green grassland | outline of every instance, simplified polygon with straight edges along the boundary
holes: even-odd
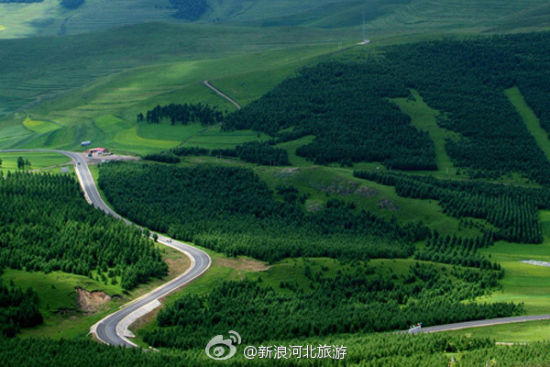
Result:
[[[133,16],[126,23],[142,23],[144,14],[149,14],[147,22],[171,19],[165,0],[140,0],[132,3],[133,9],[129,12],[127,3],[98,0],[89,0],[76,11],[60,11],[53,0],[36,4],[0,4],[11,12],[0,12],[1,34],[7,35],[19,25],[27,30],[36,28],[51,36],[39,38],[0,40],[0,68],[4,71],[0,92],[0,146],[51,147],[76,148],[79,139],[93,140],[121,151],[130,151],[134,139],[138,141],[136,153],[144,153],[168,146],[167,140],[151,137],[144,141],[136,137],[134,118],[137,113],[157,104],[173,102],[206,102],[231,111],[232,106],[201,85],[201,80],[208,79],[243,104],[256,99],[301,66],[321,56],[355,44],[361,37],[360,14],[365,10],[368,34],[376,43],[401,42],[401,32],[407,33],[407,40],[441,37],[441,32],[451,32],[461,29],[477,32],[499,22],[508,15],[545,6],[542,1],[529,2],[521,1],[505,5],[489,0],[464,5],[453,0],[447,0],[433,4],[426,0],[371,2],[350,1],[343,3],[330,1],[300,3],[259,1],[246,3],[231,1],[212,4],[204,22],[195,24],[159,23],[135,24],[116,29],[72,36],[53,36],[64,21],[67,33],[82,32],[110,27],[114,18],[119,25],[122,13]],[[45,123],[31,130],[21,125],[27,116],[24,112],[31,112],[34,119]],[[114,127],[97,127],[107,115]],[[228,24],[208,24],[208,19],[224,23]],[[491,9],[490,21],[483,9]],[[278,22],[277,18],[288,19],[289,24]],[[272,20],[261,20],[267,13]],[[111,141],[115,129],[119,136]],[[55,32],[46,31],[53,27]]]
[[[208,9],[197,23],[235,24],[259,27],[280,26],[300,26],[332,29],[347,27],[356,29],[359,35],[361,22],[365,19],[369,37],[399,33],[404,34],[461,30],[472,31],[505,31],[550,26],[544,15],[548,13],[548,5],[542,0],[504,2],[497,0],[464,1],[448,0],[434,2],[429,0],[348,0],[344,1],[328,0],[298,2],[290,0],[279,1],[259,0],[254,1],[227,0],[208,2]],[[0,4],[0,38],[18,38],[38,35],[75,34],[101,30],[124,24],[135,24],[154,21],[178,23],[183,22],[173,17],[174,11],[167,0],[136,0],[131,2],[100,0],[88,0],[76,10],[63,9],[57,0],[45,0],[41,3],[25,4]]]
[[[382,185],[371,181],[355,178],[351,169],[335,167],[311,166],[296,168],[275,168],[257,167],[256,171],[263,180],[267,182],[273,190],[279,185],[292,185],[308,195],[306,206],[314,210],[316,206],[324,204],[331,198],[338,198],[353,203],[359,208],[363,208],[389,220],[393,217],[403,223],[421,221],[432,228],[447,234],[460,232],[466,234],[475,234],[478,230],[462,228],[460,220],[444,214],[436,201],[404,198],[397,195],[394,187]]]
[[[525,100],[519,88],[513,87],[504,92],[523,120],[530,133],[532,134],[539,147],[543,152],[548,160],[550,160],[550,139],[548,138],[548,134],[542,127],[538,118]]]
[[[216,106],[223,111],[232,111],[235,107],[201,84],[204,79],[212,80],[215,85],[225,90],[231,80],[240,80],[240,92],[235,97],[241,104],[245,104],[269,90],[276,84],[302,66],[313,61],[320,56],[337,49],[337,44],[304,45],[277,50],[235,55],[224,59],[214,58],[197,61],[181,61],[141,67],[104,77],[69,94],[63,93],[31,108],[34,123],[29,125],[28,115],[16,112],[0,121],[0,147],[42,147],[76,149],[82,140],[92,140],[95,145],[107,146],[114,151],[138,153],[142,154],[174,147],[184,140],[191,144],[209,147],[225,147],[256,139],[256,134],[251,132],[225,133],[217,129],[201,129],[198,125],[184,126],[137,126],[136,115],[159,104],[178,103],[206,103]],[[271,76],[266,80],[256,78],[259,73]],[[229,88],[229,93],[235,92],[235,87]],[[44,121],[40,126],[36,121]]]
[[[24,330],[23,334],[28,336],[45,335],[52,337],[84,335],[93,323],[90,318],[95,319],[92,315],[88,315],[80,310],[75,289],[78,287],[90,291],[99,290],[111,295],[121,295],[122,291],[119,286],[107,285],[84,276],[59,272],[54,272],[46,274],[42,272],[27,272],[19,270],[6,269],[1,278],[6,281],[13,281],[16,285],[25,289],[30,287],[38,293],[39,301],[39,308],[44,318],[44,324],[34,328]],[[123,304],[116,299],[117,305]],[[113,307],[104,307],[104,311]]]
[[[155,279],[146,284],[142,284],[131,291],[124,291],[120,285],[120,277],[116,277],[118,281],[116,285],[111,284],[111,279],[104,281],[83,276],[56,271],[51,273],[37,272],[29,272],[21,270],[5,269],[1,277],[6,282],[13,281],[15,285],[24,289],[31,288],[38,293],[39,301],[39,309],[44,318],[44,323],[36,327],[23,330],[23,337],[47,336],[57,338],[82,337],[87,335],[91,326],[102,318],[126,303],[146,293],[183,273],[190,264],[189,259],[180,252],[166,246],[158,245],[164,250],[163,257],[169,266],[168,276],[163,279]],[[96,312],[84,312],[79,305],[75,288],[81,288],[90,292],[97,291],[104,292],[108,295],[113,297],[108,303],[101,305]],[[93,278],[96,272],[91,272]]]
[[[23,152],[15,153],[12,152],[8,153],[0,153],[0,159],[2,159],[2,163],[0,170],[5,173],[8,171],[17,171],[17,160],[19,156],[26,160],[30,161],[31,165],[29,169],[28,165],[25,169],[44,171],[45,170],[53,172],[59,172],[61,165],[71,165],[70,159],[63,155],[55,153],[45,153]]]
[[[150,23],[123,27],[112,30],[74,36],[55,36],[10,40],[0,40],[0,65],[3,71],[3,82],[0,88],[0,101],[4,111],[13,111],[31,103],[50,101],[57,96],[62,96],[61,101],[68,105],[83,104],[96,98],[98,84],[112,88],[111,95],[97,101],[116,105],[122,103],[112,98],[122,94],[133,100],[176,91],[184,87],[183,83],[190,81],[182,78],[195,68],[209,71],[197,80],[257,70],[264,70],[267,65],[284,65],[285,60],[275,56],[249,60],[247,63],[237,59],[229,60],[216,66],[211,64],[224,57],[255,54],[271,50],[281,50],[282,56],[295,53],[297,48],[322,47],[332,50],[337,48],[339,42],[350,43],[357,39],[356,35],[346,30],[329,31],[320,29],[294,28],[267,28],[260,31],[256,28],[200,24],[184,25],[160,23]],[[145,81],[157,87],[146,90],[141,86]],[[56,109],[65,110],[58,99]],[[66,93],[80,87],[81,93]],[[105,78],[100,83],[100,77],[113,76],[116,80]],[[297,53],[298,57],[308,56],[304,53]]]
[[[485,337],[494,339],[498,343],[530,343],[550,340],[550,321],[536,321],[534,322],[527,322],[493,326],[459,330],[448,332],[451,334],[458,335],[462,335],[470,337]]]
[[[172,18],[166,0],[140,0],[132,3],[133,8],[129,12],[127,3],[89,0],[79,9],[72,11],[59,10],[53,0],[35,4],[0,4],[7,12],[0,12],[1,37],[16,37],[9,30],[25,35],[34,30],[48,37],[0,40],[0,67],[3,71],[3,82],[0,88],[0,147],[55,147],[76,149],[80,140],[89,140],[122,152],[146,153],[171,147],[182,136],[186,138],[193,132],[167,129],[145,132],[135,126],[135,115],[157,104],[193,102],[208,103],[229,111],[235,108],[200,84],[206,78],[244,105],[259,97],[301,67],[319,58],[355,44],[361,37],[361,15],[364,10],[368,35],[376,43],[401,42],[402,32],[407,33],[407,40],[441,37],[441,32],[460,35],[459,29],[474,33],[499,25],[502,19],[521,10],[527,12],[545,6],[542,1],[497,5],[495,0],[487,0],[460,6],[455,0],[447,0],[433,4],[425,0],[383,2],[376,0],[367,3],[351,0],[343,3],[330,0],[306,3],[257,1],[246,3],[231,1],[211,4],[209,12],[201,22],[193,24],[180,24]],[[62,24],[67,33],[80,33],[112,26],[114,20],[126,19],[121,14],[133,15],[122,28],[70,36],[56,36]],[[209,145],[207,137],[189,141],[204,146],[222,146],[223,141]],[[428,107],[420,103],[412,107],[420,120]],[[143,14],[149,14],[147,21],[171,21],[167,23],[133,24],[143,22]],[[39,124],[25,126],[28,112]],[[482,10],[489,8],[492,12],[491,21]],[[441,153],[440,164],[450,164]],[[213,20],[224,24],[207,24]]]
[[[0,148],[24,147],[80,149],[79,143],[85,139],[119,153],[144,154],[168,149],[180,144],[210,148],[229,148],[244,142],[268,139],[265,135],[251,131],[223,132],[218,126],[206,127],[196,124],[182,126],[137,124],[135,115],[159,104],[176,103],[207,103],[232,112],[233,106],[201,84],[206,79],[244,105],[261,96],[298,69],[352,45],[362,36],[360,27],[362,4],[353,0],[335,8],[333,1],[306,2],[261,0],[246,2],[231,0],[215,3],[200,24],[150,23],[83,35],[9,40],[0,40],[0,67],[4,74],[0,89]],[[398,197],[393,187],[354,178],[350,168],[316,166],[296,155],[296,149],[314,139],[309,137],[277,145],[289,153],[292,168],[263,167],[210,157],[188,157],[180,164],[211,163],[251,167],[274,191],[277,185],[292,185],[308,195],[305,207],[314,210],[332,198],[340,198],[388,219],[394,218],[403,223],[420,220],[443,234],[478,234],[477,228],[464,228],[459,220],[444,214],[436,201]],[[448,0],[442,1],[412,0],[373,5],[367,16],[367,36],[377,43],[407,42],[413,39],[438,38],[445,32],[462,35],[482,32],[539,29],[550,26],[544,15],[550,8],[543,0],[506,2],[494,0],[469,1]],[[38,34],[77,33],[108,28],[119,22],[173,21],[165,0],[139,0],[132,3],[136,10],[129,13],[127,1],[88,0],[82,8],[72,13],[59,9],[57,1],[47,0],[38,4],[0,4],[0,38],[15,38]],[[38,291],[46,324],[24,332],[25,336],[45,335],[59,337],[84,336],[91,324],[127,301],[166,281],[154,281],[124,295],[93,316],[79,313],[73,287],[104,291],[111,295],[122,294],[120,287],[83,277],[55,272],[48,274],[6,270],[3,276],[24,287],[31,286]],[[526,245],[501,242],[483,251],[506,270],[501,289],[479,301],[524,301],[527,314],[550,313],[550,269],[521,263],[528,259],[550,261],[550,212],[541,212],[546,241],[541,245]],[[249,258],[229,258],[205,249],[213,259],[213,267],[181,292],[205,293],[224,280],[259,279],[282,292],[279,285],[282,280],[292,278],[305,287],[310,285],[302,273],[305,264],[333,275],[341,264],[333,259],[288,259],[270,266]],[[435,144],[439,177],[455,176],[456,171],[444,148],[444,141],[454,134],[437,126],[438,111],[431,109],[413,89],[411,99],[396,99],[395,103],[410,117],[414,126],[429,133]],[[515,342],[539,340],[550,336],[550,323],[528,323],[460,331]],[[546,154],[550,159],[549,139],[516,87],[505,92]],[[2,170],[16,170],[16,158],[21,155],[32,162],[32,169],[42,169],[66,163],[69,159],[55,154],[1,153]],[[415,261],[411,259],[370,261],[380,271],[402,271]],[[236,26],[205,24],[215,19],[240,25]],[[355,168],[377,168],[377,163],[360,163]],[[166,257],[176,261],[177,255],[167,250]],[[172,302],[179,294],[167,296],[166,302]]]
[[[533,22],[534,17],[531,13],[544,8],[548,5],[543,1],[535,1],[521,0],[517,1],[483,0],[479,1],[471,0],[464,1],[458,0],[432,1],[428,0],[412,0],[407,6],[403,6],[384,16],[373,20],[366,25],[369,33],[377,34],[393,25],[395,33],[400,33],[408,36],[421,30],[437,32],[459,28],[461,32],[489,32],[494,31],[498,28],[509,31],[514,30],[535,29],[549,26],[545,20],[539,19]],[[518,15],[525,11],[524,17]]]
[[[550,267],[545,267],[522,263],[519,261],[526,260],[531,260],[550,261],[550,211],[541,211],[541,224],[543,229],[544,239],[544,243],[539,245],[518,244],[503,242],[499,242],[494,246],[483,250],[483,252],[491,256],[491,259],[500,263],[505,272],[504,278],[501,280],[502,289],[496,292],[486,299],[489,301],[505,301],[524,302],[527,314],[535,314],[550,313],[550,284],[547,282],[550,277]]]
[[[453,139],[457,134],[438,126],[436,117],[440,116],[440,112],[429,107],[423,100],[417,90],[411,90],[411,98],[402,98],[394,99],[394,101],[404,113],[410,116],[412,125],[418,129],[423,131],[427,131],[434,143],[436,156],[436,161],[438,169],[438,174],[445,176],[456,175],[456,169],[453,164],[445,149],[445,143],[446,139]]]
[[[88,0],[76,10],[68,10],[63,8],[58,0],[44,0],[43,2],[27,4],[16,3],[6,4],[0,4],[0,23],[5,27],[0,36],[2,38],[17,38],[31,36],[38,34],[43,35],[70,34],[86,32],[119,26],[121,23],[130,24],[154,21],[176,21],[172,16],[173,10],[169,9],[169,2],[164,0],[140,0],[128,2],[124,1]]]

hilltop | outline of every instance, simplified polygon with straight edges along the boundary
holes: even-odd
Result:
[[[549,4],[542,0],[505,2],[498,0],[463,1],[455,0],[354,0],[280,1],[258,0],[146,0],[118,1],[94,0],[75,1],[41,0],[34,2],[19,0],[2,0],[0,4],[0,38],[17,38],[41,35],[77,34],[107,29],[122,25],[139,24],[149,22],[224,24],[259,27],[286,26],[300,26],[320,28],[353,28],[359,31],[364,20],[369,33],[377,35],[398,33],[402,34],[449,31],[454,30],[481,32],[529,30],[550,26],[547,15],[550,10]]]

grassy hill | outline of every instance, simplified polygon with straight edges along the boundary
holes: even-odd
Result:
[[[340,1],[326,0],[314,2],[272,1],[211,0],[203,17],[193,24],[184,24],[175,18],[167,0],[137,0],[129,2],[89,0],[75,10],[62,9],[57,0],[45,0],[39,3],[25,4],[0,4],[0,38],[14,38],[41,35],[24,39],[0,39],[0,68],[3,73],[0,88],[0,147],[61,147],[75,149],[81,140],[90,140],[119,150],[144,153],[169,147],[184,137],[201,136],[201,132],[194,131],[174,134],[144,132],[134,125],[135,115],[157,104],[176,102],[204,102],[229,110],[233,107],[203,87],[201,81],[208,78],[244,105],[258,98],[301,67],[325,55],[354,44],[362,37],[361,23],[364,17],[366,35],[375,45],[454,35],[543,28],[548,26],[544,16],[549,8],[542,0],[506,2],[491,0],[461,2],[453,0],[430,1],[424,0],[361,1],[353,0]],[[29,116],[44,123],[39,132],[23,123]]]
[[[239,27],[196,25],[172,25],[160,23],[150,23],[141,25],[124,27],[113,30],[76,36],[60,37],[32,38],[21,40],[1,40],[0,45],[0,66],[3,72],[2,90],[0,90],[0,103],[5,111],[22,105],[38,97],[51,96],[75,87],[84,85],[97,78],[141,66],[178,61],[185,61],[225,57],[231,55],[249,53],[277,49],[290,49],[301,46],[318,45],[330,45],[335,49],[339,42],[349,40],[351,36],[346,31],[332,32],[306,29],[272,28],[262,32],[248,28]]]
[[[303,28],[275,27],[260,33],[246,27],[149,23],[84,35],[62,37],[58,36],[0,41],[0,66],[3,71],[3,82],[0,88],[0,146],[63,146],[73,148],[83,139],[111,146],[113,141],[120,143],[119,148],[140,152],[175,146],[180,139],[180,133],[168,140],[136,131],[135,116],[159,103],[186,102],[206,102],[230,110],[232,106],[202,85],[202,80],[234,80],[240,83],[241,95],[236,96],[241,103],[257,98],[305,63],[321,55],[338,50],[340,43],[347,44],[351,38],[347,31],[333,32]],[[29,117],[42,123],[38,130],[23,123]]]
[[[159,104],[205,102],[230,112],[234,107],[202,85],[206,78],[245,106],[305,65],[316,63],[340,51],[340,41],[346,47],[354,44],[355,30],[329,29],[332,19],[341,22],[357,17],[359,8],[323,17],[321,13],[333,5],[322,2],[311,11],[318,12],[314,22],[303,14],[281,19],[278,27],[238,26],[199,24],[184,25],[157,23],[136,25],[84,35],[0,41],[0,62],[6,81],[0,88],[0,101],[5,115],[0,120],[0,147],[58,147],[77,149],[80,141],[89,140],[119,152],[146,153],[169,149],[183,142],[188,146],[227,148],[247,141],[266,140],[266,135],[250,130],[224,131],[218,126],[151,124],[136,124],[136,114]],[[290,185],[305,195],[302,209],[309,214],[324,210],[333,199],[341,200],[358,212],[364,209],[389,222],[404,225],[420,221],[443,235],[473,237],[495,229],[486,218],[454,216],[442,208],[438,199],[403,196],[393,185],[353,177],[353,168],[331,164],[319,166],[296,155],[296,148],[313,142],[313,134],[276,145],[286,150],[294,167],[257,166],[236,160],[202,156],[184,158],[179,167],[187,167],[205,163],[234,167],[250,167],[273,193],[281,186]],[[549,260],[548,209],[539,213],[544,238],[541,244],[523,244],[501,241],[479,251],[482,256],[501,265],[504,271],[500,287],[464,303],[523,302],[527,314],[548,312],[548,269],[518,262],[526,259]],[[287,295],[291,293],[285,281],[292,278],[300,289],[314,288],[322,276],[334,277],[346,265],[328,258],[285,259],[268,266],[243,257],[228,259],[211,251],[214,258],[212,270],[181,293],[207,295],[221,279],[246,280],[274,288],[277,293]],[[456,30],[459,26],[474,32],[493,30],[512,19],[504,16],[524,3],[494,9],[495,20],[487,21],[471,16],[475,12],[483,13],[483,5],[496,2],[478,2],[476,8],[458,7],[458,2],[431,2],[432,7],[420,7],[422,2],[413,0],[407,6],[421,17],[430,14],[431,23],[407,23],[413,13],[399,12],[400,2],[380,7],[382,13],[369,20],[368,28],[380,23],[379,41],[384,41],[383,27],[398,24],[397,32],[412,30],[425,33],[430,29]],[[409,97],[388,100],[410,117],[412,126],[426,131],[434,143],[438,170],[428,174],[455,181],[470,181],[465,175],[455,177],[458,167],[446,149],[445,141],[460,135],[438,124],[447,106],[437,106],[419,83],[419,90],[412,89]],[[519,113],[517,122],[524,122],[541,150],[547,154],[548,140],[534,111],[530,109],[518,88],[506,89],[499,85],[499,96]],[[410,258],[369,260],[374,273],[388,279],[404,279],[405,271],[419,262],[429,265],[441,277],[457,269],[458,265]],[[67,324],[28,331],[26,335],[80,335],[87,330],[89,318],[67,333]],[[41,273],[10,272],[6,274],[22,285],[35,284]],[[376,45],[357,49],[346,57],[368,58],[380,50]],[[231,18],[246,23],[247,11],[259,11],[263,2],[258,1]],[[47,156],[33,162],[35,168],[50,167],[62,162]],[[354,168],[379,170],[379,162],[360,162]],[[14,155],[5,157],[4,169],[13,170]],[[427,246],[424,239],[410,244],[417,250],[424,250]],[[320,274],[315,280],[306,276],[306,265]],[[538,332],[537,340],[549,335],[546,323]],[[42,299],[52,297],[53,292],[45,286]],[[454,17],[438,17],[445,7]],[[525,24],[518,20],[510,29],[522,28]],[[284,24],[308,24],[293,28],[279,25]],[[488,336],[505,337],[502,329],[498,334]],[[70,282],[71,289],[82,278]],[[173,303],[180,294],[167,300]],[[518,326],[518,334],[526,332]],[[440,358],[447,364],[447,355]]]
[[[297,1],[241,0],[208,0],[206,9],[196,22],[234,24],[268,27],[273,26],[302,26],[328,28],[352,27],[360,34],[360,26],[364,17],[370,36],[398,32],[402,33],[435,32],[454,30],[483,31],[509,31],[526,28],[548,27],[548,6],[544,0],[518,1],[486,0],[477,1],[441,0],[345,0]],[[135,24],[159,21],[177,23],[188,22],[174,17],[176,10],[168,0],[138,0],[126,1],[86,0],[83,5],[73,10],[63,8],[58,0],[45,0],[39,3],[25,4],[18,3],[0,4],[0,38],[17,38],[39,35],[76,34],[116,27],[122,24]]]

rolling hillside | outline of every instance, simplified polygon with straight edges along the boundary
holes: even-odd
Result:
[[[241,0],[208,0],[204,2],[193,0],[139,0],[125,1],[87,0],[76,9],[65,9],[58,0],[44,0],[36,3],[0,3],[0,38],[17,38],[38,35],[76,34],[112,28],[117,26],[150,22],[188,22],[234,24],[265,27],[272,26],[302,26],[328,28],[350,27],[359,30],[364,17],[370,34],[434,32],[454,30],[481,31],[510,31],[536,27],[549,27],[548,22],[544,16],[548,10],[548,6],[544,0],[524,1],[483,0],[479,1],[439,0],[345,0],[297,1]],[[189,3],[192,9],[201,8],[189,13]]]
[[[147,236],[87,206],[71,171],[62,176],[55,174],[70,163],[55,153],[0,152],[0,285],[9,283],[11,294],[31,286],[28,295],[45,322],[39,327],[22,324],[0,339],[0,356],[12,366],[72,365],[98,358],[110,365],[211,365],[203,351],[212,336],[237,330],[249,345],[337,344],[350,349],[345,366],[507,366],[550,361],[548,344],[533,344],[550,336],[550,322],[471,329],[466,334],[406,335],[374,333],[405,330],[418,322],[450,331],[452,323],[524,315],[550,318],[550,112],[550,32],[527,32],[549,28],[550,5],[540,0],[89,0],[71,10],[52,0],[25,4],[0,0],[0,75],[0,149],[43,148],[82,151],[85,139],[116,154],[141,155],[140,162],[98,162],[106,157],[97,155],[91,173],[99,188],[94,200],[144,228]],[[149,231],[190,243],[210,255],[208,272],[188,286],[162,299],[163,308],[132,325],[137,346],[158,348],[158,354],[103,347],[85,341],[90,326],[123,303],[200,264],[148,240]],[[102,292],[110,299],[88,310],[74,295]],[[84,155],[74,162],[79,178],[88,170]],[[249,362],[239,355],[227,365],[247,366]],[[324,366],[324,360],[302,361],[307,365]],[[6,304],[0,296],[0,327]],[[91,177],[81,186],[94,188]],[[118,330],[119,320],[112,319],[112,330]],[[365,36],[373,42],[358,43]],[[499,346],[499,342],[522,344]]]
[[[340,42],[351,38],[346,31],[332,32],[302,28],[270,28],[264,33],[252,33],[249,28],[205,25],[172,25],[152,23],[119,28],[115,35],[110,31],[75,36],[36,38],[0,41],[0,63],[4,72],[0,95],[0,144],[6,147],[18,143],[29,146],[66,146],[72,149],[83,139],[107,145],[118,135],[123,145],[133,146],[133,151],[147,151],[162,149],[177,145],[182,137],[180,133],[168,141],[160,141],[146,132],[138,134],[135,124],[135,115],[159,104],[181,101],[210,103],[229,110],[233,107],[201,84],[204,79],[234,80],[242,85],[238,88],[246,94],[237,96],[240,101],[252,100],[264,93],[305,63],[321,55],[338,50]],[[28,114],[32,120],[45,122],[38,130],[24,125]]]

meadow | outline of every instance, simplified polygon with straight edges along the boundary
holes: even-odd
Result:
[[[234,107],[204,86],[201,81],[208,79],[223,90],[235,91],[224,84],[229,80],[239,80],[241,93],[234,96],[242,105],[265,92],[296,69],[337,48],[336,44],[328,44],[293,46],[284,50],[265,51],[199,61],[181,61],[141,67],[102,78],[67,95],[47,100],[32,109],[32,121],[42,121],[30,124],[27,115],[16,113],[0,121],[0,135],[4,137],[0,142],[1,147],[43,147],[77,149],[82,140],[92,140],[95,145],[108,147],[113,151],[143,154],[174,147],[183,141],[211,148],[231,147],[239,143],[256,139],[256,133],[247,132],[231,133],[220,132],[219,129],[205,130],[196,126],[176,127],[168,125],[146,126],[136,124],[136,115],[160,104],[177,103],[207,103],[224,111],[233,111]],[[256,82],[259,72],[270,77]],[[39,94],[41,89],[33,89]],[[218,144],[215,137],[219,135]]]
[[[434,5],[425,0],[361,3],[353,0],[336,8],[331,1],[302,4],[298,7],[290,1],[274,5],[267,1],[259,1],[243,7],[234,1],[213,5],[203,20],[193,24],[181,24],[166,7],[151,0],[132,2],[132,11],[126,3],[90,0],[74,12],[58,9],[54,0],[32,4],[1,4],[0,23],[5,29],[0,32],[0,37],[19,37],[39,33],[46,37],[0,40],[0,66],[3,70],[4,82],[0,88],[0,147],[61,147],[75,149],[81,140],[94,140],[100,145],[108,145],[114,150],[144,154],[173,145],[172,140],[188,134],[180,131],[147,133],[145,138],[135,131],[135,114],[158,104],[174,102],[205,102],[231,111],[233,107],[200,84],[206,78],[245,106],[303,66],[353,46],[361,36],[359,12],[365,10],[367,35],[376,44],[401,43],[405,31],[408,41],[441,37],[433,32],[445,33],[454,37],[486,31],[506,23],[510,14],[520,13],[529,19],[529,26],[543,28],[545,23],[532,22],[533,8],[540,12],[547,7],[542,1],[497,5],[494,0],[485,0],[464,8],[452,0],[446,0]],[[33,118],[44,123],[34,128],[25,127],[26,113],[32,113]],[[102,30],[125,18],[122,14],[133,14],[117,31]],[[63,24],[64,32],[79,35],[61,37],[56,35]],[[166,23],[141,24],[146,13],[148,21],[170,21]],[[525,29],[520,17],[513,28]],[[491,19],[487,18],[483,9],[491,9]],[[211,19],[223,24],[207,24]],[[266,13],[273,19],[261,20]]]
[[[0,67],[4,71],[0,95],[0,148],[39,147],[81,150],[80,142],[87,139],[116,153],[143,155],[171,149],[179,145],[212,149],[232,148],[246,142],[270,140],[268,134],[247,129],[230,131],[220,126],[153,124],[136,122],[136,115],[156,106],[171,103],[207,103],[229,114],[236,108],[201,84],[206,79],[246,107],[306,66],[341,58],[354,61],[385,55],[384,45],[448,36],[463,39],[482,33],[542,29],[550,25],[544,16],[550,9],[544,0],[509,2],[483,0],[467,4],[453,0],[371,1],[367,7],[365,30],[373,45],[354,47],[361,36],[361,13],[365,5],[353,0],[338,8],[331,0],[300,3],[290,1],[216,2],[197,24],[183,24],[172,18],[167,1],[137,0],[131,12],[125,2],[89,0],[73,14],[58,8],[53,0],[31,5],[0,4],[0,39],[25,37],[41,33],[42,38],[0,40]],[[273,145],[287,151],[292,167],[261,166],[221,157],[183,157],[178,169],[206,165],[251,169],[273,194],[275,204],[286,200],[280,187],[293,187],[305,200],[296,205],[311,217],[340,201],[352,209],[341,216],[365,210],[392,225],[403,226],[421,223],[444,236],[478,237],[492,228],[484,218],[455,218],[445,211],[438,201],[398,196],[395,187],[354,177],[354,169],[388,172],[379,161],[318,165],[296,153],[299,147],[312,144],[315,138],[312,134]],[[344,268],[368,268],[377,274],[376,282],[394,282],[409,293],[410,269],[420,265],[419,277],[435,282],[448,277],[458,284],[456,274],[478,274],[478,269],[418,260],[408,254],[402,258],[355,261],[329,257],[272,258],[267,262],[237,254],[234,246],[232,256],[204,248],[213,259],[212,268],[203,276],[163,301],[169,308],[187,295],[206,298],[228,281],[257,285],[262,289],[272,288],[279,297],[294,297],[293,287],[301,293],[313,291],[325,278],[336,279]],[[180,273],[189,265],[185,258],[171,249],[161,251],[163,260],[169,264],[168,275],[125,292],[119,275],[103,281],[94,269],[89,277],[56,271],[48,273],[6,269],[1,278],[37,291],[45,324],[22,332],[22,339],[38,336],[83,338],[91,324],[123,304]],[[528,314],[550,313],[550,269],[519,262],[528,259],[550,261],[550,211],[540,211],[544,240],[542,244],[523,244],[501,241],[478,252],[490,261],[500,264],[503,276],[494,287],[498,271],[482,270],[495,275],[479,281],[488,291],[455,307],[514,302]],[[451,357],[457,357],[456,365],[468,365],[468,352],[476,353],[477,336],[504,342],[533,342],[550,338],[550,322],[518,324],[460,331],[436,338],[453,338],[449,345],[433,354],[389,352],[371,365],[417,361],[419,365],[447,364]],[[460,135],[438,123],[447,116],[444,107],[434,107],[429,94],[409,84],[411,96],[387,99],[409,117],[414,128],[428,133],[434,147],[437,170],[416,172],[444,179],[470,180],[467,174],[457,175],[459,169],[444,146],[447,139],[460,139]],[[518,88],[505,89],[505,94],[548,160],[550,156],[548,136]],[[16,159],[20,155],[31,162],[32,169],[54,172],[69,159],[55,154],[0,153],[3,171],[16,171]],[[93,315],[83,313],[76,302],[74,287],[103,291],[116,298]],[[380,350],[375,339],[388,340],[389,335],[358,336],[338,335],[312,341],[345,340],[353,347],[351,363],[361,363],[373,337],[375,350]],[[154,314],[135,326],[138,345],[147,346],[142,338],[160,326]],[[514,171],[500,177],[477,180],[536,187]],[[504,354],[489,341],[478,342],[493,356]],[[184,351],[201,365],[203,350]],[[426,237],[410,243],[412,250],[425,249]],[[115,30],[104,30],[123,18],[126,25]],[[97,181],[102,168],[90,167]],[[185,229],[170,227],[166,231],[182,234]],[[163,349],[160,359],[176,355]],[[464,354],[455,346],[465,340]],[[139,24],[145,20],[162,22]]]
[[[413,89],[409,98],[398,98],[393,100],[400,108],[404,112],[411,118],[411,124],[420,130],[428,132],[435,146],[436,160],[438,171],[429,173],[441,177],[447,177],[456,176],[456,169],[453,164],[445,149],[445,143],[446,139],[451,139],[456,138],[458,134],[438,126],[437,119],[441,114],[441,112],[433,109],[428,106],[417,91]]]
[[[483,250],[481,251],[490,256],[494,260],[502,264],[505,274],[502,280],[502,289],[492,294],[487,300],[492,301],[502,301],[506,300],[510,301],[523,302],[527,313],[532,314],[537,314],[550,313],[550,287],[547,280],[550,275],[550,268],[523,263],[520,261],[531,260],[550,261],[550,212],[545,210],[540,212],[541,225],[543,230],[544,242],[541,244],[519,244],[504,242],[498,242],[492,247]]]
[[[210,2],[207,10],[196,23],[202,24],[215,23],[251,26],[262,29],[275,26],[294,26],[331,29],[347,27],[356,29],[359,35],[361,23],[365,19],[368,38],[400,34],[431,33],[450,31],[477,32],[523,30],[550,26],[544,15],[550,10],[543,0],[529,1],[517,1],[505,4],[497,0],[480,0],[465,6],[462,2],[455,0],[432,2],[428,0],[393,0],[389,1],[373,0],[366,2],[355,0],[340,2],[330,0],[294,2],[289,0],[274,2],[266,0],[247,2],[229,0],[221,2]],[[107,29],[123,24],[135,24],[147,22],[183,23],[174,17],[175,11],[166,0],[138,0],[130,3],[101,0],[88,0],[75,11],[62,8],[56,0],[44,0],[43,2],[30,4],[0,4],[0,22],[5,28],[0,34],[0,38],[18,38],[40,35],[79,34]]]
[[[72,168],[72,164],[70,159],[63,155],[55,153],[42,153],[28,152],[12,153],[14,152],[4,153],[0,152],[0,158],[2,162],[0,170],[5,173],[9,171],[13,172],[18,171],[17,160],[20,157],[30,162],[32,166],[26,166],[24,170],[60,172],[61,167],[67,167],[71,172]]]
[[[527,322],[493,326],[452,331],[445,333],[451,335],[459,335],[469,337],[493,338],[497,343],[513,343],[518,344],[542,342],[546,342],[550,341],[550,321],[536,321],[534,322]]]
[[[40,271],[30,272],[6,268],[0,278],[7,282],[13,281],[15,285],[24,289],[31,288],[37,292],[39,300],[39,310],[45,319],[43,324],[32,328],[24,329],[20,336],[23,338],[39,336],[53,338],[81,338],[87,336],[90,328],[93,324],[131,300],[135,299],[181,274],[189,267],[189,258],[172,248],[157,244],[163,255],[163,259],[168,265],[168,275],[162,279],[157,279],[137,287],[129,291],[122,289],[118,276],[118,284],[114,285],[99,278],[95,279],[96,272],[92,272],[92,278],[80,275],[57,271],[46,273]],[[76,287],[91,292],[102,292],[111,297],[111,301],[98,305],[89,311],[83,310],[77,299]]]
[[[518,113],[521,117],[532,136],[533,136],[539,147],[544,153],[547,159],[550,160],[550,140],[546,131],[542,127],[540,121],[529,105],[527,103],[519,88],[513,87],[504,91],[509,100],[513,105]]]

